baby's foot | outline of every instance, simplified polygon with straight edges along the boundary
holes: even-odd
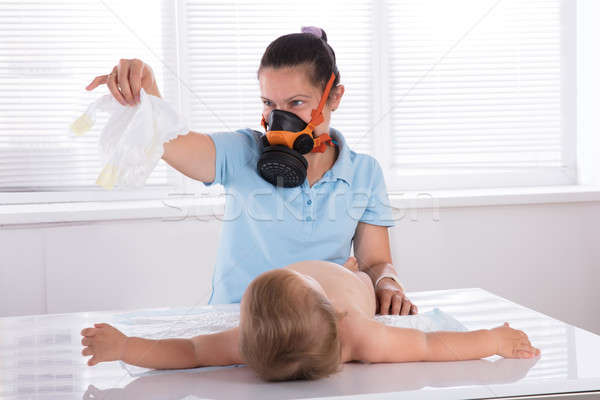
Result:
[[[350,256],[343,265],[345,267],[350,270],[354,272],[358,272],[359,271],[357,259],[353,256]]]

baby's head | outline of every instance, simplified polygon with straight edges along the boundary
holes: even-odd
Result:
[[[277,269],[261,274],[250,283],[242,298],[240,318],[240,353],[247,364],[254,369],[261,378],[268,381],[275,381],[299,379],[318,379],[336,372],[341,368],[341,345],[337,322],[340,316],[334,309],[317,282],[306,276],[289,269]]]

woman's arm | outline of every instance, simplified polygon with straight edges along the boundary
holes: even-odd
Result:
[[[455,332],[451,331],[425,332],[416,329],[387,326],[374,320],[365,319],[360,323],[355,325],[352,337],[352,358],[357,360],[375,363],[384,362],[437,361],[452,361],[478,359],[496,354],[511,358],[528,358],[540,354],[539,350],[532,346],[524,332],[510,328],[507,324],[490,330],[486,329],[467,332]]]
[[[388,227],[359,222],[356,228],[353,240],[354,254],[358,262],[360,270],[368,274],[373,283],[384,273],[388,273],[397,274],[392,264],[392,260],[389,239]]]
[[[213,142],[209,135],[191,131],[187,134],[178,136],[170,141],[163,144],[164,152],[162,159],[172,167],[190,178],[204,182],[212,182],[215,178],[215,166],[216,150]]]
[[[374,284],[381,275],[386,274],[397,274],[392,264],[392,260],[389,239],[388,227],[359,222],[356,229],[354,237],[354,253],[359,265],[359,269],[368,274]],[[388,278],[384,278],[380,282],[377,287],[374,288],[379,306],[377,312],[381,314],[403,315],[416,314],[418,310],[416,305],[413,305],[411,301],[405,297],[403,289],[393,280]]]
[[[176,369],[193,368],[203,366],[218,366],[242,363],[238,348],[238,336],[239,328],[235,328],[213,334],[201,335],[188,339],[164,339],[156,340],[133,337],[128,337],[115,328],[108,324],[95,324],[93,328],[83,329],[81,333],[84,337],[82,343],[85,347],[82,352],[83,356],[93,355],[87,364],[92,366],[100,362],[121,360],[125,363],[147,368],[162,369]]]

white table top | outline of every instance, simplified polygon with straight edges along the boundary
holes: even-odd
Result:
[[[600,336],[551,318],[478,288],[407,293],[423,313],[436,307],[456,318],[470,330],[495,327],[507,320],[512,327],[527,332],[533,345],[541,349],[541,356],[534,359],[505,359],[496,355],[482,360],[385,364],[346,363],[341,373],[316,381],[299,381],[275,383],[261,382],[247,367],[201,368],[191,372],[174,371],[137,377],[129,375],[118,362],[104,363],[91,367],[86,366],[87,357],[81,356],[80,329],[98,322],[111,322],[123,311],[61,314],[0,318],[0,399],[6,399],[196,399],[200,398],[263,399],[330,397],[438,399],[491,398],[559,393],[589,392],[585,398],[600,398]]]

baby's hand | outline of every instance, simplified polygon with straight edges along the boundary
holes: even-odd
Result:
[[[127,336],[115,328],[108,324],[102,323],[94,324],[94,328],[86,328],[81,331],[81,335],[84,336],[81,342],[85,347],[82,351],[82,356],[87,356],[92,355],[93,357],[88,360],[88,365],[92,366],[104,361],[115,361],[120,359],[124,351]]]
[[[505,322],[503,326],[497,327],[490,330],[494,335],[497,346],[496,354],[508,358],[530,358],[540,354],[540,350],[532,346],[526,334],[522,331],[510,328],[508,322]]]

